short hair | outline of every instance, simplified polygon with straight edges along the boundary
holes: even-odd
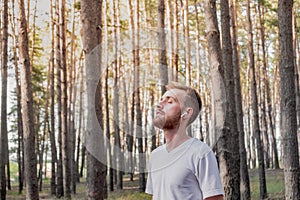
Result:
[[[191,87],[184,85],[181,84],[177,82],[171,82],[166,85],[166,89],[169,90],[174,89],[183,90],[187,95],[185,98],[184,105],[182,106],[186,107],[190,107],[193,109],[193,113],[188,123],[189,126],[198,116],[202,107],[202,103],[201,98],[199,92],[195,89]]]

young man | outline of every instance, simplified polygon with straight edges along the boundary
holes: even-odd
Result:
[[[156,106],[156,114],[153,120],[153,125],[163,130],[166,142],[167,143],[154,150],[151,154],[149,162],[149,170],[147,182],[146,192],[153,195],[153,200],[222,200],[224,191],[221,182],[218,168],[215,156],[211,149],[204,143],[194,138],[190,138],[186,133],[187,127],[198,117],[201,107],[201,100],[199,94],[195,89],[172,82],[167,86],[167,90]]]

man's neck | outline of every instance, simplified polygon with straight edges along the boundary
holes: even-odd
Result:
[[[167,150],[169,152],[174,149],[178,146],[183,143],[190,138],[186,133],[186,129],[184,128],[177,128],[179,129],[165,130],[164,131],[164,135],[166,140]]]

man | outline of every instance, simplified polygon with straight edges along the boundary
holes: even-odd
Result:
[[[187,127],[198,117],[201,107],[201,100],[199,94],[195,89],[173,82],[166,86],[167,90],[156,106],[155,118],[153,120],[153,125],[163,130],[166,142],[167,143],[154,150],[151,154],[149,162],[149,169],[146,192],[153,195],[152,200],[158,200],[222,200],[224,193],[215,156],[211,149],[204,143],[194,138],[190,138],[186,133]]]

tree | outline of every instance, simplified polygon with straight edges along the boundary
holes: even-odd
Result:
[[[258,157],[259,166],[260,188],[260,198],[263,199],[267,197],[266,179],[265,174],[264,156],[263,152],[263,148],[261,140],[261,136],[259,124],[258,102],[257,93],[256,83],[255,70],[254,56],[253,45],[252,21],[251,17],[250,2],[251,1],[247,0],[247,9],[248,31],[248,41],[249,61],[249,65],[251,84],[252,107],[253,111],[254,119],[254,136],[256,140],[256,145]]]
[[[34,121],[33,116],[33,102],[31,76],[31,70],[29,54],[28,43],[27,24],[26,20],[24,4],[24,0],[19,0],[20,25],[19,32],[19,50],[20,54],[21,74],[21,82],[22,88],[21,92],[22,100],[22,116],[23,120],[24,140],[24,152],[25,170],[26,192],[26,198],[28,199],[35,200],[39,199],[38,187],[37,178],[37,165],[35,149]]]
[[[7,128],[7,77],[8,71],[7,73],[8,65],[8,2],[9,1],[5,0],[3,2],[3,8],[2,21],[3,25],[2,28],[1,56],[1,83],[2,87],[1,92],[1,132],[0,139],[1,137],[0,148],[0,172],[1,182],[0,180],[1,188],[0,186],[1,192],[1,199],[5,199],[6,197],[6,184],[5,167],[8,157],[7,159],[8,152],[7,154],[8,149]]]
[[[50,76],[50,80],[51,78],[50,85],[50,94],[51,98],[50,103],[50,127],[49,136],[50,140],[51,156],[51,194],[54,195],[56,194],[56,171],[57,157],[57,153],[55,135],[55,112],[54,114],[55,108],[55,95],[54,91],[55,85],[55,73],[54,75],[55,67],[55,47],[54,43],[55,39],[54,34],[55,34],[54,27],[55,26],[54,21],[53,4],[53,0],[51,0],[50,3],[50,8],[51,28],[51,44],[50,65],[50,71],[51,69]]]
[[[236,107],[236,102],[234,98],[229,101],[230,97],[235,96],[235,91],[233,67],[233,59],[232,41],[230,29],[230,23],[229,0],[221,0],[220,8],[221,12],[222,53],[222,57],[224,68],[225,87],[226,93],[226,100],[227,98],[226,106],[225,127],[228,127],[229,129],[223,144],[221,142],[222,147],[229,151],[230,153],[224,152],[221,159],[225,159],[225,163],[220,162],[220,166],[225,165],[228,170],[228,174],[226,177],[222,177],[226,188],[231,189],[231,193],[227,193],[227,198],[234,199],[240,199],[240,166],[239,143],[239,134],[237,126]]]
[[[106,165],[105,167],[106,160],[106,156],[104,148],[104,142],[102,125],[103,121],[102,110],[102,82],[99,81],[101,72],[101,58],[102,50],[101,46],[102,38],[102,22],[101,18],[102,14],[102,0],[98,1],[88,0],[81,0],[81,15],[83,39],[83,46],[85,54],[86,83],[87,93],[87,105],[88,105],[86,142],[87,156],[87,199],[95,199],[100,200],[106,198],[104,194],[106,182]]]
[[[159,61],[160,79],[161,89],[162,95],[166,90],[165,86],[167,85],[168,81],[168,69],[167,64],[166,49],[166,45],[165,26],[165,22],[164,24],[165,16],[165,7],[164,0],[158,0],[158,43],[160,48],[159,51]]]
[[[17,40],[16,25],[13,19],[15,19],[15,11],[14,13],[15,7],[15,1],[13,0],[12,3],[12,11],[11,26],[12,30],[13,46],[13,54],[14,60],[15,76],[16,86],[17,106],[17,121],[18,137],[17,158],[18,163],[19,183],[19,192],[20,194],[23,190],[24,182],[24,147],[22,118],[21,101],[21,90],[19,70],[18,60],[17,51]]]
[[[60,48],[61,58],[61,69],[60,67],[61,73],[61,83],[62,97],[61,95],[62,101],[62,114],[61,112],[62,118],[62,152],[63,174],[63,178],[64,194],[68,200],[71,198],[71,175],[72,177],[71,170],[71,155],[69,142],[70,138],[70,134],[68,130],[68,96],[67,92],[68,88],[67,79],[67,66],[66,43],[66,36],[65,15],[65,11],[66,1],[64,0],[60,0],[60,13],[59,17],[60,27],[61,50]]]
[[[230,31],[225,29],[229,27],[229,12],[228,1],[221,1],[221,8],[222,34],[222,41],[227,40],[222,46],[223,50],[221,52],[220,37],[216,12],[216,2],[213,0],[207,0],[205,4],[205,20],[207,32],[207,36],[209,59],[211,70],[212,83],[213,121],[213,132],[214,139],[212,142],[213,148],[217,153],[220,169],[221,178],[224,186],[225,194],[226,199],[240,199],[239,164],[238,137],[237,132],[235,110],[235,105],[229,102],[230,95],[233,96],[234,90],[232,63],[232,57],[231,40],[229,35]],[[222,54],[227,57],[222,59]]]
[[[247,157],[245,145],[245,135],[244,128],[243,113],[242,96],[240,76],[240,64],[238,48],[237,33],[237,25],[236,21],[237,17],[236,8],[236,0],[230,0],[230,10],[231,28],[232,38],[231,36],[232,50],[233,68],[235,93],[236,115],[237,123],[237,127],[239,135],[239,140],[240,162],[240,179],[241,177],[240,184],[241,198],[247,200],[251,199],[250,192],[250,184],[248,170],[247,161]]]
[[[120,134],[120,129],[119,108],[120,110],[119,103],[119,92],[120,88],[119,77],[120,79],[119,74],[121,63],[121,58],[120,54],[121,50],[120,37],[120,31],[119,6],[120,2],[118,1],[114,1],[113,4],[113,11],[114,27],[115,27],[113,32],[114,42],[114,57],[113,68],[114,74],[113,101],[113,113],[114,117],[113,118],[114,120],[113,124],[115,137],[114,135],[114,156],[117,162],[116,169],[118,176],[116,173],[117,185],[117,189],[123,189],[123,168],[124,170],[122,159],[121,141]]]
[[[295,72],[294,63],[292,25],[292,18],[293,0],[279,0],[278,3],[279,37],[279,44],[280,56],[279,60],[280,80],[280,98],[281,96],[280,104],[281,114],[280,129],[282,137],[283,156],[283,163],[285,182],[285,199],[300,199],[300,185],[299,174],[300,176],[297,133],[296,104],[295,87],[294,70]]]

